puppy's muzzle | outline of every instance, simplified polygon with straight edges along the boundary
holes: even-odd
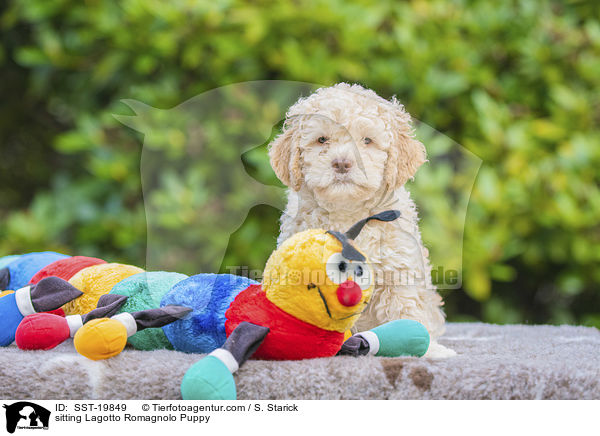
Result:
[[[353,164],[350,160],[346,159],[334,159],[332,162],[332,168],[333,168],[335,172],[342,174],[346,173],[352,168]]]

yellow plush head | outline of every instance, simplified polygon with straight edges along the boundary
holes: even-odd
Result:
[[[356,238],[364,226],[371,220],[392,221],[400,217],[400,211],[388,210],[366,218],[356,223],[345,233],[315,229],[297,233],[284,242],[271,256],[267,262],[263,277],[263,287],[268,300],[287,313],[301,320],[326,330],[344,332],[351,328],[369,303],[373,291],[374,273],[365,255],[355,247],[351,241]]]
[[[267,262],[263,279],[263,287],[269,300],[284,311],[303,321],[327,330],[343,332],[351,328],[367,305],[371,297],[373,288],[373,273],[365,256],[363,261],[347,259],[342,255],[343,245],[334,235],[321,229],[315,229],[297,233],[287,240],[273,253]]]

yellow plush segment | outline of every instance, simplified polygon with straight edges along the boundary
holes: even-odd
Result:
[[[0,292],[0,298],[10,294],[14,293],[14,291],[8,290]]]
[[[347,330],[344,335],[344,341],[345,341],[351,337],[352,335],[352,334],[351,330]]]
[[[263,287],[269,300],[285,312],[301,320],[326,330],[344,332],[352,327],[360,315],[356,308],[364,309],[372,294],[372,287],[363,291],[363,296],[357,307],[346,307],[339,302],[337,296],[338,284],[333,283],[328,277],[326,271],[326,263],[330,256],[342,251],[342,245],[336,238],[321,229],[313,229],[295,234],[284,242],[268,259],[263,276]],[[323,299],[326,299],[329,315]]]
[[[78,353],[92,360],[100,360],[109,358],[118,355],[124,348],[127,342],[127,331],[125,326],[120,322],[116,320],[108,318],[101,318],[90,321],[77,331],[74,337],[74,345]]]
[[[108,263],[87,267],[80,271],[69,280],[68,282],[85,294],[63,306],[66,315],[81,314],[85,314],[96,308],[98,300],[101,296],[110,292],[114,285],[133,275],[145,271],[135,266],[115,263]]]

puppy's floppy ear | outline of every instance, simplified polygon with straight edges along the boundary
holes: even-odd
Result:
[[[394,104],[395,113],[393,117],[393,141],[388,152],[388,161],[386,166],[384,178],[386,183],[394,190],[402,186],[411,178],[412,178],[418,169],[426,160],[426,150],[423,144],[415,138],[410,119],[410,115],[404,111],[403,107],[395,99],[391,102]]]
[[[295,122],[288,119],[284,124],[282,133],[275,138],[271,143],[269,147],[269,155],[271,165],[279,179],[287,186],[292,188],[297,192],[300,188],[302,183],[301,158],[301,153],[299,148],[295,143]]]

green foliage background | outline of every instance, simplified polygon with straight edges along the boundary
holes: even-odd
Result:
[[[130,114],[120,99],[135,99],[160,108],[170,108],[205,91],[235,82],[270,79],[293,80],[328,85],[341,81],[358,82],[386,97],[396,94],[415,118],[435,128],[484,159],[468,208],[464,245],[464,290],[445,292],[449,319],[496,322],[575,323],[600,326],[600,23],[600,9],[595,1],[566,1],[530,0],[495,2],[477,0],[388,2],[346,1],[253,1],[123,0],[119,2],[60,0],[8,0],[0,10],[0,255],[48,249],[144,265],[146,228],[139,167],[143,136],[116,121],[112,113]],[[260,268],[275,245],[278,210],[257,206],[229,242],[227,261]],[[275,183],[263,155],[250,166]],[[450,164],[436,170],[436,184],[448,183]],[[416,203],[440,201],[433,194]],[[215,227],[213,237],[229,238]],[[435,249],[436,239],[425,242]]]

